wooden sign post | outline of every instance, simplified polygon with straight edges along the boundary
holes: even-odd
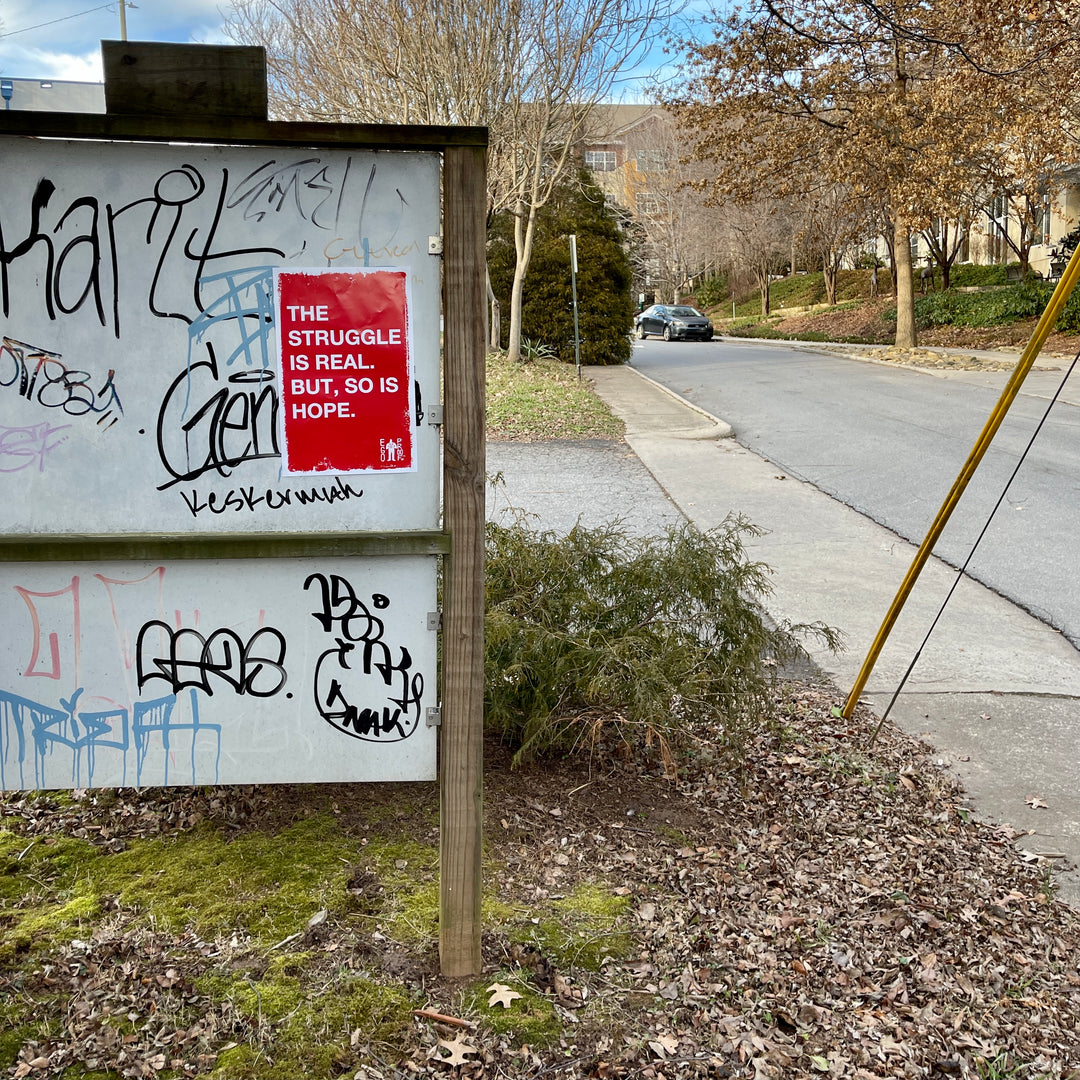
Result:
[[[107,114],[0,113],[6,184],[0,195],[0,693],[0,788],[435,778],[435,727],[441,714],[441,959],[447,976],[480,971],[483,646],[485,128],[277,123],[266,120],[265,58],[261,49],[104,42]],[[444,558],[442,700],[437,701],[435,559]]]

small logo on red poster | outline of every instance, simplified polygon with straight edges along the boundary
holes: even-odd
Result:
[[[275,270],[276,315],[281,377],[281,422],[285,474],[415,471],[413,388],[408,299],[408,274],[406,270],[336,269]]]

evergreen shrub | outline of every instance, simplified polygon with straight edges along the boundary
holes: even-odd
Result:
[[[730,293],[726,276],[722,275],[714,275],[707,278],[696,286],[694,294],[700,309],[705,310],[715,307],[725,300],[729,299]]]
[[[702,746],[737,763],[751,740],[770,719],[770,687],[778,666],[804,653],[800,640],[809,633],[838,649],[839,633],[821,624],[776,626],[769,621],[761,605],[770,592],[768,566],[747,559],[743,539],[759,531],[739,516],[704,534],[686,525],[658,537],[634,537],[619,523],[599,528],[574,527],[566,536],[533,530],[521,522],[510,525],[488,524],[486,542],[486,727],[516,749],[515,760],[601,743],[612,732],[634,751],[657,750],[671,769],[679,752]]]
[[[583,171],[557,189],[550,201],[538,211],[533,252],[524,285],[522,313],[522,337],[549,347],[564,362],[575,363],[574,330],[569,235],[576,234],[578,259],[577,288],[581,363],[588,365],[622,364],[629,360],[632,347],[630,337],[634,311],[631,292],[632,270],[615,214],[587,171]],[[508,210],[495,215],[488,229],[487,256],[492,288],[502,307],[502,348],[508,345],[510,296],[515,264],[514,215]]]
[[[921,328],[950,325],[975,328],[1001,325],[1022,320],[1037,318],[1041,315],[1053,292],[1054,284],[1036,279],[1030,279],[1024,283],[976,293],[965,293],[952,290],[932,293],[916,298],[914,307],[917,325]],[[1080,298],[1074,293],[1059,317],[1056,326],[1059,331],[1072,332],[1080,331]],[[897,312],[893,308],[883,313],[883,318],[895,322]]]

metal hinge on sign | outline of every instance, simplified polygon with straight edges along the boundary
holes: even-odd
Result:
[[[426,628],[430,631],[437,631],[442,629],[442,614],[439,610],[434,612],[428,612],[426,618]]]
[[[428,707],[426,710],[426,725],[429,727],[441,726],[441,707]]]
[[[428,238],[428,251],[429,255],[443,255],[443,240],[441,236],[437,235],[430,235]]]
[[[434,426],[440,426],[443,422],[443,409],[441,405],[430,407],[426,415],[428,424]]]

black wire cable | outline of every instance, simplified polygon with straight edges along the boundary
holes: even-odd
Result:
[[[924,637],[902,677],[883,714],[867,741],[866,745],[871,746],[875,741],[914,668],[956,589],[963,578],[974,554],[986,534],[995,515],[1005,499],[1012,484],[1073,371],[1080,360],[1080,351],[1077,352],[1033,432],[980,532],[958,572],[955,579]]]
[[[0,32],[0,38],[6,38],[29,31],[38,29],[83,16],[83,15],[113,7],[112,3],[108,3],[89,9],[45,22],[24,27],[8,32]]]

